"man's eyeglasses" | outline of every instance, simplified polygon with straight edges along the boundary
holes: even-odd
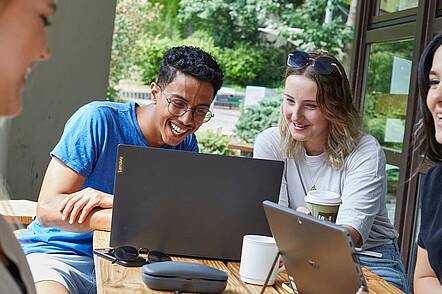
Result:
[[[112,248],[115,259],[112,263],[120,262],[124,262],[128,263],[142,261],[140,262],[149,263],[168,261],[172,261],[171,260],[170,256],[160,251],[150,250],[143,248],[138,249],[134,247],[130,246],[122,246],[117,248],[113,249]]]
[[[205,123],[209,121],[214,115],[208,107],[204,106],[197,106],[193,109],[189,107],[187,103],[183,100],[178,98],[172,98],[165,95],[168,105],[168,109],[169,113],[175,116],[180,117],[189,111],[192,111],[194,121],[200,123]],[[162,88],[158,85],[160,89],[162,94],[166,94],[165,93]]]
[[[179,117],[182,116],[189,111],[192,111],[193,117],[194,120],[199,123],[204,123],[209,121],[214,115],[210,110],[209,108],[202,106],[198,106],[193,109],[189,107],[188,107],[187,103],[180,99],[176,98],[172,98],[166,97],[166,101],[168,102],[168,109],[171,114]]]
[[[334,59],[328,56],[318,55],[320,56],[315,56],[305,52],[297,50],[295,50],[290,54],[288,54],[287,65],[296,69],[300,69],[312,64],[313,69],[318,73],[322,75],[330,75],[336,68],[342,77],[342,72]]]

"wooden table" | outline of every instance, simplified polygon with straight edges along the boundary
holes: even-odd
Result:
[[[94,256],[98,294],[108,294],[143,293],[163,293],[165,292],[149,289],[143,282],[141,276],[140,268],[129,268],[114,264],[107,260]],[[196,262],[208,265],[222,270],[228,273],[228,283],[224,293],[260,293],[261,287],[248,284],[241,281],[239,275],[239,262],[230,262],[226,264],[222,261],[185,258],[172,258],[175,260]],[[404,293],[381,278],[365,269],[363,269],[369,289],[370,294],[402,294]],[[109,248],[110,233],[101,231],[95,231],[93,245],[94,248]],[[278,277],[275,285],[267,287],[265,293],[289,293],[282,286],[283,281],[287,281],[287,274],[281,273]]]
[[[229,143],[228,146],[229,149],[233,151],[239,151],[239,155],[241,156],[248,157],[253,157],[254,146],[250,144],[236,143]]]
[[[36,215],[37,202],[28,200],[0,200],[0,213],[8,223],[18,223],[23,225],[27,225],[31,223],[35,219]]]

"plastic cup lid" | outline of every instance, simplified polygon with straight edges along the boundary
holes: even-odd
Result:
[[[314,191],[309,191],[306,196],[305,195],[304,201],[309,203],[323,205],[327,205],[331,206],[336,205],[340,205],[342,202],[340,195],[336,193],[329,191],[321,191],[318,190]]]

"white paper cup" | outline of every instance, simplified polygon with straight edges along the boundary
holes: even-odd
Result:
[[[244,235],[242,249],[240,268],[240,277],[243,282],[259,285],[264,284],[271,267],[273,264],[275,258],[279,251],[274,238],[266,236],[254,235]],[[268,285],[274,285],[277,275],[279,266],[279,262],[277,262],[269,280]]]
[[[307,208],[311,211],[312,215],[320,219],[329,221],[335,223],[340,204],[342,203],[340,195],[334,192],[317,190],[312,190],[314,191],[309,191],[304,199],[307,205]]]

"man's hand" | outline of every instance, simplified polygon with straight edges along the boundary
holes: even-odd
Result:
[[[77,221],[80,224],[85,220],[91,211],[95,208],[112,208],[113,202],[113,195],[105,193],[89,187],[74,193],[68,195],[60,204],[59,209],[62,214],[62,219],[65,220],[69,219],[69,223],[72,224]]]

